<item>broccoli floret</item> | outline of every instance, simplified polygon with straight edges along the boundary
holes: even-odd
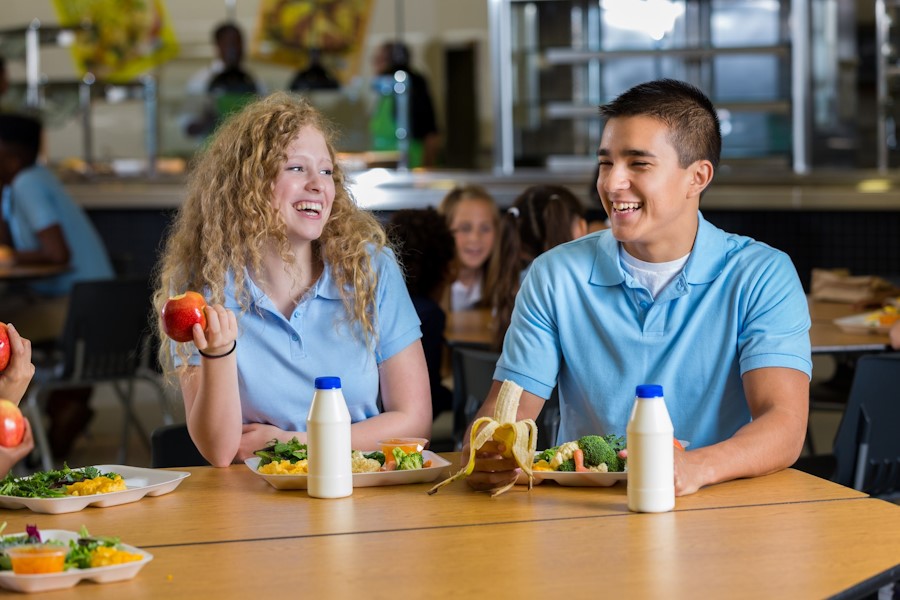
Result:
[[[553,458],[558,450],[558,446],[554,446],[556,447],[549,448],[541,452],[536,454],[534,458],[534,462],[539,462],[537,461],[543,460],[549,463]]]
[[[413,470],[423,468],[423,458],[422,454],[418,452],[414,452],[407,454],[401,448],[395,447],[392,451],[397,466],[397,470]]]
[[[385,464],[385,454],[381,451],[375,451],[365,454],[364,453],[364,458],[377,460],[382,466]]]
[[[574,459],[570,458],[560,464],[557,470],[561,472],[575,472],[575,464]]]
[[[406,455],[398,465],[397,470],[408,470],[423,469],[423,457],[421,453],[415,452]]]
[[[603,437],[596,435],[587,435],[579,439],[578,445],[584,454],[584,465],[595,467],[605,462],[609,471],[615,471],[619,470],[619,460],[614,449],[610,445]]]

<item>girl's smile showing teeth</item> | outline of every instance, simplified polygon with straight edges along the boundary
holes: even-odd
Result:
[[[294,205],[295,210],[300,212],[304,212],[311,216],[317,216],[321,213],[322,209],[322,202],[306,201],[300,201]]]

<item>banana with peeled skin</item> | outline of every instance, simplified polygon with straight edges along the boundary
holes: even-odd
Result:
[[[476,452],[490,439],[506,445],[502,454],[506,458],[514,458],[518,466],[527,474],[530,490],[533,484],[533,476],[532,465],[537,443],[537,427],[533,419],[516,420],[519,403],[523,388],[510,380],[505,380],[500,389],[495,407],[494,417],[481,417],[474,422],[471,429],[468,461],[465,467],[447,479],[435,485],[427,494],[433,494],[446,485],[471,474],[474,469]],[[492,491],[491,496],[495,497],[515,486],[515,481]]]

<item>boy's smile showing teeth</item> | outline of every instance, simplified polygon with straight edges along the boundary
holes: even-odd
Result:
[[[644,203],[634,202],[624,202],[616,201],[612,203],[612,207],[614,211],[618,213],[627,212],[631,212],[641,209]]]

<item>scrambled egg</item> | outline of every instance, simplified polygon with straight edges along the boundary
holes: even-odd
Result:
[[[119,491],[123,491],[127,489],[124,479],[117,475],[113,478],[102,476],[85,480],[66,486],[66,493],[70,496],[84,496]]]
[[[273,475],[304,475],[308,473],[308,460],[303,460],[293,463],[287,460],[273,461],[258,468],[258,472]]]
[[[99,547],[91,552],[91,567],[101,567],[143,560],[142,555],[125,551],[110,547]]]

